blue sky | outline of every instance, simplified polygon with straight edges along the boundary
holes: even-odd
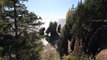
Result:
[[[27,9],[33,12],[35,12],[35,13],[43,18],[44,22],[47,22],[48,20],[48,22],[53,20],[57,21],[59,19],[65,19],[66,14],[69,9],[70,8],[71,8],[74,3],[75,8],[77,6],[78,2],[79,1],[81,0],[29,0],[29,1],[24,4],[27,6]]]

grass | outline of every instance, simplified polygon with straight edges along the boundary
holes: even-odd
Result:
[[[64,56],[64,60],[95,60],[90,56],[86,56],[88,55],[80,54],[82,55],[78,57],[76,53],[72,53],[66,56]]]

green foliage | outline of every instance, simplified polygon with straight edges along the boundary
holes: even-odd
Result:
[[[5,25],[7,25],[4,21],[0,20],[0,27],[3,28],[7,26]]]
[[[31,12],[29,12],[26,8],[26,6],[22,3],[27,0],[5,0],[7,1],[3,0],[0,0],[0,3],[4,3],[2,4],[0,4],[0,59],[7,60],[18,60],[16,59],[21,60],[40,60],[40,52],[41,52],[43,47],[41,41],[40,43],[41,35],[40,37],[36,30],[35,29],[37,30],[39,28],[35,28],[38,26],[42,24],[42,22],[38,20],[42,19],[40,18],[42,17],[38,17],[35,13]],[[15,32],[17,32],[17,36],[15,36]],[[13,9],[14,7],[15,9],[15,10]],[[16,4],[17,2],[17,6]]]
[[[2,47],[0,47],[0,56],[2,51],[3,53],[4,48]]]
[[[59,38],[59,36],[57,26],[57,22],[50,22],[49,26],[46,31],[47,35],[46,34],[46,39],[51,45],[55,46],[55,45],[57,42]]]
[[[61,24],[59,24],[58,27],[58,33],[62,32],[61,31]]]
[[[1,0],[0,1],[0,6],[1,8],[4,4],[5,3]]]
[[[67,55],[69,56],[64,56],[64,60],[76,60],[76,55],[72,53],[73,54]]]
[[[70,55],[66,56],[64,56],[64,60],[94,60],[94,58],[93,58],[90,56],[89,56],[82,54],[80,58],[77,57],[76,53],[71,53]]]
[[[98,23],[99,22],[106,22],[107,20],[107,10],[106,12],[107,8],[106,5],[107,1],[105,0],[85,0],[84,4],[83,2],[82,4],[82,0],[77,4],[79,5],[75,8],[72,8],[75,10],[71,10],[69,9],[66,15],[66,22],[65,26],[62,30],[61,36],[64,37],[66,37],[67,40],[67,38],[69,35],[69,33],[71,33],[73,38],[76,38],[73,40],[82,39],[83,41],[87,41],[89,37],[88,35],[93,32],[94,32],[94,29],[97,28],[95,24],[92,23],[94,22]],[[87,56],[84,55],[83,57],[85,58],[80,60],[91,60],[91,58],[88,59]],[[78,57],[74,57],[76,56],[74,54],[72,57],[71,55],[71,59],[72,59],[76,60],[74,59]],[[65,59],[65,60],[67,59],[69,60],[70,57],[68,55]],[[60,44],[63,45],[66,40],[63,39],[65,41]],[[84,46],[85,44],[89,45],[85,42],[83,42]],[[101,26],[104,25],[103,23]],[[94,27],[91,26],[94,25]]]
[[[44,27],[40,29],[39,32],[40,35],[44,35],[45,28]]]
[[[56,28],[57,30],[57,22],[50,22],[49,26],[46,31],[47,34],[51,33],[49,34],[53,35],[57,33]]]
[[[69,9],[66,15],[66,23],[71,29],[71,27],[73,23],[73,16],[74,12],[73,11]]]

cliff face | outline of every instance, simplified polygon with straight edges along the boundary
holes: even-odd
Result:
[[[99,54],[98,52],[98,55],[96,56],[96,60],[107,60],[107,49],[102,50]]]
[[[47,41],[42,41],[44,45],[43,50],[41,53],[41,57],[42,59],[40,60],[59,60],[59,57],[55,47],[54,47],[49,43],[45,42]]]

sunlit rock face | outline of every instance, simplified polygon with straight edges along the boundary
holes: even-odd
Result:
[[[48,43],[45,38],[41,40],[44,46],[45,44],[45,47]]]
[[[96,59],[97,60],[107,60],[107,49],[102,50],[100,53],[97,54]]]
[[[43,51],[41,53],[41,59],[39,60],[60,60],[59,57],[59,56],[55,47],[54,47],[49,43],[48,42],[44,37],[42,40],[41,38],[41,42],[42,42],[44,46],[43,47]]]

